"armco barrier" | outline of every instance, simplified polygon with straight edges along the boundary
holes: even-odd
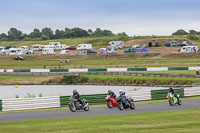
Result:
[[[0,111],[2,111],[2,100],[0,100]]]
[[[69,70],[67,69],[50,69],[50,72],[69,72]]]
[[[189,70],[189,68],[187,67],[168,67],[168,70]]]
[[[127,68],[127,71],[147,71],[147,68]]]
[[[100,69],[88,69],[88,72],[97,72],[101,71],[106,72],[107,70],[107,68],[104,68]]]
[[[30,72],[30,69],[14,69],[13,72]]]
[[[55,96],[51,97],[45,97],[29,98],[22,98],[6,99],[2,99],[2,111],[20,110],[35,109],[45,108],[60,107],[60,97],[58,96]]]
[[[105,97],[108,95],[106,94],[97,94],[93,95],[82,95],[81,98],[86,99],[90,105],[102,104],[105,103]],[[71,96],[60,96],[60,105],[61,107],[66,106],[68,106],[69,102],[69,97]]]
[[[163,90],[151,90],[151,99],[154,100],[162,99],[166,98],[167,95],[169,91],[169,89],[165,89]],[[184,97],[184,89],[175,89],[176,93],[178,94],[182,97]]]

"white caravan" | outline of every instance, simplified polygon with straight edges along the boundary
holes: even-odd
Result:
[[[78,44],[77,46],[77,50],[83,50],[86,49],[84,50],[91,49],[92,49],[92,44]]]
[[[56,49],[56,50],[60,50],[68,48],[70,46],[64,45],[66,44],[62,44],[59,42],[49,42],[50,47]]]
[[[6,50],[4,46],[0,46],[0,55],[8,55],[9,50],[7,48]]]
[[[46,54],[44,55],[51,54],[56,54],[56,53],[54,48],[43,48],[42,50],[42,54]]]
[[[42,50],[43,46],[44,45],[36,44],[31,46],[33,47],[31,48],[33,51],[37,51]]]
[[[184,46],[178,51],[182,53],[187,53],[198,52],[199,50],[198,46]]]
[[[99,54],[107,54],[107,49],[105,48],[100,48],[98,51]]]
[[[108,43],[110,44],[107,46],[115,49],[121,48],[119,49],[124,48],[124,41],[112,41]]]
[[[20,48],[25,50],[29,50],[28,47],[29,46],[20,46]]]
[[[24,54],[24,49],[18,48],[10,48],[9,51],[9,55],[24,55],[25,53]]]

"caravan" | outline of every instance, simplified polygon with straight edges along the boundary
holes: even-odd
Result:
[[[56,49],[57,50],[63,50],[67,48],[68,47],[70,47],[64,44],[59,43],[61,42],[49,42],[49,46],[52,48]]]
[[[83,50],[86,49],[84,50],[92,49],[92,44],[78,44],[77,49],[78,50]]]
[[[124,41],[113,41],[109,42],[109,43],[108,47],[116,49],[120,48],[118,49],[124,48]]]
[[[24,49],[18,48],[10,48],[9,51],[9,55],[24,55],[25,53],[24,54]]]
[[[51,54],[56,54],[56,53],[54,48],[43,48],[42,50],[42,54],[46,54],[44,55]]]

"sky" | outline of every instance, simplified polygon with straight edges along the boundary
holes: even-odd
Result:
[[[34,28],[43,29],[41,28],[49,27],[54,30],[59,29],[79,27],[85,29],[90,29],[94,30],[97,28],[106,29],[110,30],[114,33],[125,32],[130,36],[137,35],[170,35],[179,29],[183,29],[187,31],[191,29],[195,30],[200,31],[200,10],[199,6],[200,4],[200,0],[0,0],[0,33],[7,33],[10,28],[14,27],[26,33],[32,32]]]

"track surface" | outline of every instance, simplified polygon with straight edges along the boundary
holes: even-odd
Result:
[[[33,120],[47,119],[64,118],[78,117],[97,116],[111,115],[128,114],[139,113],[152,112],[169,111],[178,110],[191,109],[200,108],[200,99],[198,100],[193,100],[183,101],[183,105],[179,106],[170,106],[169,103],[162,103],[146,104],[136,105],[136,109],[134,110],[127,109],[122,111],[117,108],[109,109],[107,107],[95,108],[89,108],[91,109],[87,112],[83,111],[72,112],[69,110],[59,110],[39,111],[24,112],[4,113],[0,113],[0,122],[16,121]]]

